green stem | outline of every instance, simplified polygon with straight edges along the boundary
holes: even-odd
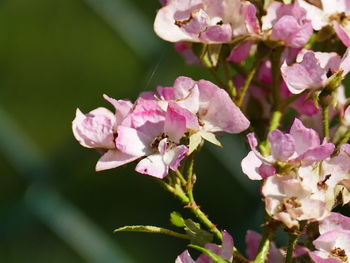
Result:
[[[271,233],[270,232],[266,232],[263,236],[261,241],[260,244],[258,253],[253,263],[263,263],[267,260],[270,244]]]
[[[293,259],[293,255],[294,249],[298,239],[298,235],[292,234],[290,234],[289,237],[288,245],[287,250],[286,258],[285,263],[292,263]]]
[[[348,130],[336,145],[336,149],[335,152],[338,152],[341,146],[346,143],[350,140],[350,130]]]
[[[194,185],[193,178],[193,174],[194,160],[194,156],[192,155],[189,165],[187,169],[187,183],[186,188],[187,186],[187,191],[190,202],[194,202],[193,189]]]
[[[243,65],[235,63],[229,63],[236,72],[244,77],[247,77],[248,73],[246,69],[245,69]],[[261,82],[257,81],[253,79],[251,83],[254,85],[264,89],[265,90],[270,90],[270,86]]]
[[[181,182],[182,185],[185,186],[186,186],[187,182],[180,171],[178,170],[176,170],[175,173],[177,177],[178,177]]]
[[[282,118],[282,113],[279,111],[274,111],[272,115],[272,118],[270,122],[269,129],[268,131],[270,132],[278,128],[280,124],[280,122]]]
[[[187,205],[190,201],[188,197],[186,195],[182,189],[182,188],[177,185],[174,187],[171,186],[164,181],[163,180],[159,180],[159,181],[164,188],[171,193],[183,203],[183,204]]]
[[[176,237],[182,239],[190,239],[190,237],[188,235],[179,233],[171,230],[159,227],[151,226],[138,225],[135,225],[131,226],[124,226],[113,231],[116,232],[141,232],[157,234],[164,234],[170,236]]]
[[[329,106],[325,106],[323,107],[322,108],[322,119],[323,127],[324,137],[329,139]]]
[[[222,235],[221,233],[216,226],[216,225],[211,222],[206,214],[203,213],[200,208],[196,203],[197,202],[193,201],[189,203],[188,203],[186,207],[187,208],[199,219],[204,226],[208,229],[221,241],[222,241]]]
[[[279,110],[273,112],[272,116],[268,130],[268,133],[278,128],[280,124],[282,118],[282,114]],[[263,140],[259,146],[259,148],[263,156],[268,156],[270,153],[270,148],[267,140]]]
[[[250,71],[247,75],[246,78],[245,82],[237,97],[236,104],[239,107],[241,107],[245,96],[250,85],[260,64],[260,61],[255,61],[255,62]]]
[[[237,90],[232,80],[232,75],[231,77],[230,69],[229,69],[227,61],[223,59],[222,62],[224,73],[226,78],[227,86],[227,91],[232,99],[234,99],[237,95]]]

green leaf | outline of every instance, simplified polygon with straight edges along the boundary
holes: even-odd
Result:
[[[153,226],[137,225],[133,225],[135,226],[126,226],[115,229],[114,232],[143,232],[155,234],[163,234],[179,238],[186,239],[190,239],[190,236],[185,234],[178,233],[174,231],[167,229],[159,227]]]
[[[181,215],[182,214],[180,214],[176,212],[172,212],[170,215],[170,222],[174,225],[178,227],[183,227],[181,228],[185,227],[185,222]]]
[[[191,241],[191,243],[196,245],[203,246],[207,243],[208,243],[212,242],[213,238],[213,235],[210,233],[206,231],[201,229],[199,224],[190,219],[186,219],[185,222],[185,227],[184,229],[189,237]]]
[[[229,261],[227,261],[221,258],[220,256],[213,252],[205,248],[198,246],[190,244],[188,246],[197,250],[205,254],[215,263],[229,263]]]
[[[209,68],[216,67],[218,63],[220,55],[221,47],[223,45],[219,44],[211,44],[209,45],[204,45],[201,57],[201,61],[203,62],[205,66]]]
[[[207,140],[208,141],[217,146],[222,147],[221,142],[220,144],[220,140],[219,142],[216,137],[213,133],[201,130],[200,132],[199,130],[199,133],[203,139]]]
[[[189,155],[198,148],[198,147],[201,143],[202,141],[202,137],[199,132],[197,132],[193,134],[189,137],[189,150],[188,155]]]

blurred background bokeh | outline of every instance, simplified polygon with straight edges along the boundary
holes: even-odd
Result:
[[[78,106],[84,113],[100,106],[111,107],[102,97],[102,93],[118,99],[127,98],[134,100],[139,92],[152,89],[157,85],[171,85],[177,76],[184,75],[199,79],[211,79],[207,72],[199,67],[186,65],[170,43],[166,43],[156,37],[152,30],[153,19],[160,5],[158,1],[130,0],[29,0],[1,0],[0,5],[0,167],[1,174],[0,195],[0,262],[11,263],[78,263],[83,262],[106,263],[121,262],[125,263],[174,262],[176,256],[184,250],[187,242],[169,237],[138,233],[113,233],[114,229],[123,225],[146,224],[172,228],[169,223],[169,213],[175,210],[189,216],[177,201],[148,176],[137,174],[133,171],[135,165],[98,173],[93,170],[98,157],[94,151],[83,148],[74,140],[70,126]],[[238,248],[244,249],[244,235],[247,228],[258,230],[262,215],[258,185],[250,182],[240,171],[240,161],[247,151],[243,139],[238,136],[220,137],[224,145],[223,149],[206,146],[198,158],[197,165],[198,181],[195,192],[198,202],[202,208],[221,229],[227,229],[234,237]]]

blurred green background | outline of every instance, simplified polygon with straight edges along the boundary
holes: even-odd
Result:
[[[211,79],[205,70],[194,66],[187,66],[170,43],[166,43],[156,37],[152,30],[153,19],[159,6],[159,1],[129,0],[62,0],[58,1],[42,0],[1,0],[0,5],[0,167],[1,174],[0,195],[0,262],[11,263],[70,263],[91,262],[102,263],[121,262],[125,263],[172,262],[186,248],[186,242],[175,238],[138,233],[124,233],[112,234],[114,229],[123,225],[148,224],[172,228],[169,224],[169,213],[175,210],[187,214],[178,202],[149,177],[134,173],[134,164],[114,170],[97,173],[93,169],[99,156],[93,151],[81,147],[72,136],[71,125],[77,106],[85,113],[99,106],[110,107],[102,97],[104,93],[117,99],[126,98],[134,100],[139,92],[152,89],[157,85],[171,85],[177,76],[186,75],[198,79],[202,78]],[[240,160],[247,150],[242,138],[235,136],[221,137],[224,149],[207,146],[198,157],[197,166],[198,181],[195,194],[202,208],[221,229],[227,229],[234,237],[238,248],[244,249],[244,234],[248,228],[258,230],[262,212],[259,197],[258,185],[251,183],[240,171]]]

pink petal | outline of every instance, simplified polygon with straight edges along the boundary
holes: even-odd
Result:
[[[300,161],[302,161],[303,165],[309,165],[315,162],[324,160],[329,157],[333,152],[335,148],[335,145],[331,143],[326,143],[308,150],[301,155],[296,158],[295,160]]]
[[[254,260],[258,252],[259,247],[261,239],[261,235],[254,231],[248,230],[245,238],[246,246],[247,247],[246,252],[247,255],[249,260],[252,261]]]
[[[115,168],[131,162],[132,162],[138,158],[139,157],[132,156],[124,153],[117,150],[108,150],[98,161],[96,165],[96,171],[100,171]]]
[[[208,27],[201,35],[200,33],[200,39],[202,42],[209,43],[220,43],[229,42],[232,38],[232,29],[230,24],[224,24],[222,25],[216,25]]]
[[[258,169],[258,173],[260,174],[263,179],[265,179],[276,174],[276,170],[273,166],[266,164],[262,164]]]
[[[159,37],[165,40],[170,42],[189,41],[194,41],[194,42],[198,41],[198,38],[192,35],[187,33],[175,24],[176,20],[186,20],[190,17],[191,11],[195,6],[201,4],[201,0],[192,1],[190,0],[183,0],[179,1],[172,1],[168,2],[166,6],[162,7],[157,13],[154,23],[154,30]],[[184,15],[183,17],[176,16],[177,12],[181,10]]]
[[[306,10],[307,13],[306,14],[307,19],[311,21],[312,25],[314,30],[318,31],[328,24],[325,22],[326,18],[325,20],[326,15],[324,11],[317,7],[311,4],[310,4],[303,0],[299,0],[299,5]]]
[[[174,88],[172,87],[164,87],[158,86],[157,89],[157,93],[158,93],[160,98],[163,100],[174,100],[175,98],[174,92]]]
[[[337,259],[333,258],[323,258],[319,256],[318,256],[317,252],[309,252],[309,254],[312,260],[316,263],[340,263],[342,262]]]
[[[350,231],[350,218],[338,213],[333,212],[331,215],[326,218],[319,223],[319,231],[321,235],[327,232],[335,230],[346,230]]]
[[[195,131],[200,129],[197,116],[188,110],[184,108],[183,108],[177,103],[171,103],[172,110],[176,112],[180,115],[184,117],[186,121],[186,128]]]
[[[300,155],[310,149],[320,145],[320,140],[318,134],[312,129],[306,128],[300,120],[296,118],[294,121],[290,130],[290,134],[293,138],[295,142],[295,149],[298,155]]]
[[[341,60],[339,68],[343,70],[342,76],[344,77],[349,73],[350,69],[350,49],[348,48],[343,56],[342,60]]]
[[[136,129],[131,128],[129,127],[119,126],[118,129],[118,136],[116,139],[116,147],[121,151],[127,154],[140,157],[146,155],[150,152],[152,151],[151,146],[150,146],[152,141],[154,137],[150,137],[149,135],[142,132]]]
[[[230,133],[239,133],[245,130],[249,127],[250,123],[248,119],[244,116],[240,109],[235,105],[227,93],[227,92],[222,89],[217,89],[206,108],[206,111],[204,115],[199,114],[201,119],[204,123],[204,129],[208,131],[214,132],[223,131]]]
[[[154,154],[148,156],[140,161],[137,165],[135,169],[138,172],[142,174],[146,174],[154,177],[162,179],[166,177],[168,174],[168,166],[164,163],[163,159],[163,155],[159,154]]]
[[[111,98],[104,94],[103,97],[114,106],[116,110],[115,112],[116,124],[115,126],[120,125],[125,118],[130,112],[133,106],[133,105],[130,101],[124,100],[116,100],[112,98]]]
[[[333,22],[333,26],[336,33],[339,38],[346,47],[350,47],[350,37],[347,31],[340,25],[336,22]]]
[[[248,2],[243,2],[243,5],[242,12],[245,18],[246,25],[248,30],[248,32],[253,33],[259,34],[260,32],[260,25],[256,15],[257,11],[255,6],[252,4]]]
[[[169,139],[176,143],[178,143],[183,136],[186,130],[186,118],[182,115],[177,112],[174,108],[174,104],[176,105],[176,103],[170,103],[169,104],[167,109],[166,116],[164,126],[164,133],[169,136]]]
[[[221,250],[219,246],[215,244],[211,243],[207,243],[205,246],[205,248],[219,255]],[[212,263],[212,260],[205,254],[201,254],[196,261],[196,263]]]
[[[179,166],[181,161],[185,158],[188,152],[188,148],[186,146],[182,145],[181,145],[169,150],[165,153],[163,158],[166,165],[170,167],[173,171],[176,171],[177,170]]]
[[[253,43],[251,42],[253,41],[247,41],[237,46],[232,49],[230,54],[226,59],[227,61],[231,61],[237,63],[239,63],[245,60],[249,55],[250,50]]]
[[[271,36],[271,40],[282,41],[288,46],[296,48],[299,48],[304,46],[310,38],[313,32],[311,23],[308,22],[303,25],[300,25],[295,17],[289,15],[285,15],[279,19],[277,23],[274,24]]]
[[[234,242],[232,237],[225,229],[223,232],[222,230],[222,235],[223,239],[221,252],[220,254],[223,259],[230,261],[232,260],[233,254]]]
[[[276,129],[271,132],[268,136],[268,140],[270,144],[272,157],[273,156],[275,160],[285,161],[287,160],[294,154],[295,150],[295,144],[294,140],[292,136],[288,134],[283,134],[280,130]]]
[[[316,89],[322,87],[324,82],[323,77],[326,73],[324,69],[320,67],[319,62],[316,58],[314,53],[308,51],[304,56],[303,61],[299,64],[293,64],[292,66],[288,66],[285,64],[282,65],[281,70],[282,76],[287,85],[287,86],[291,93],[296,94],[300,93],[306,89]]]
[[[188,250],[185,250],[184,252],[179,255],[176,259],[175,263],[196,263],[192,258],[189,253]]]
[[[100,107],[84,115],[79,109],[77,109],[75,118],[72,123],[72,127],[73,133],[75,137],[79,142],[83,146],[89,148],[94,148],[111,149],[115,148],[114,143],[114,134],[113,130],[115,119],[114,114],[108,110],[104,108]]]
[[[249,179],[254,180],[261,180],[263,179],[259,172],[259,168],[262,164],[262,162],[256,155],[253,151],[250,151],[246,157],[242,160],[241,165],[243,173],[248,176]]]

